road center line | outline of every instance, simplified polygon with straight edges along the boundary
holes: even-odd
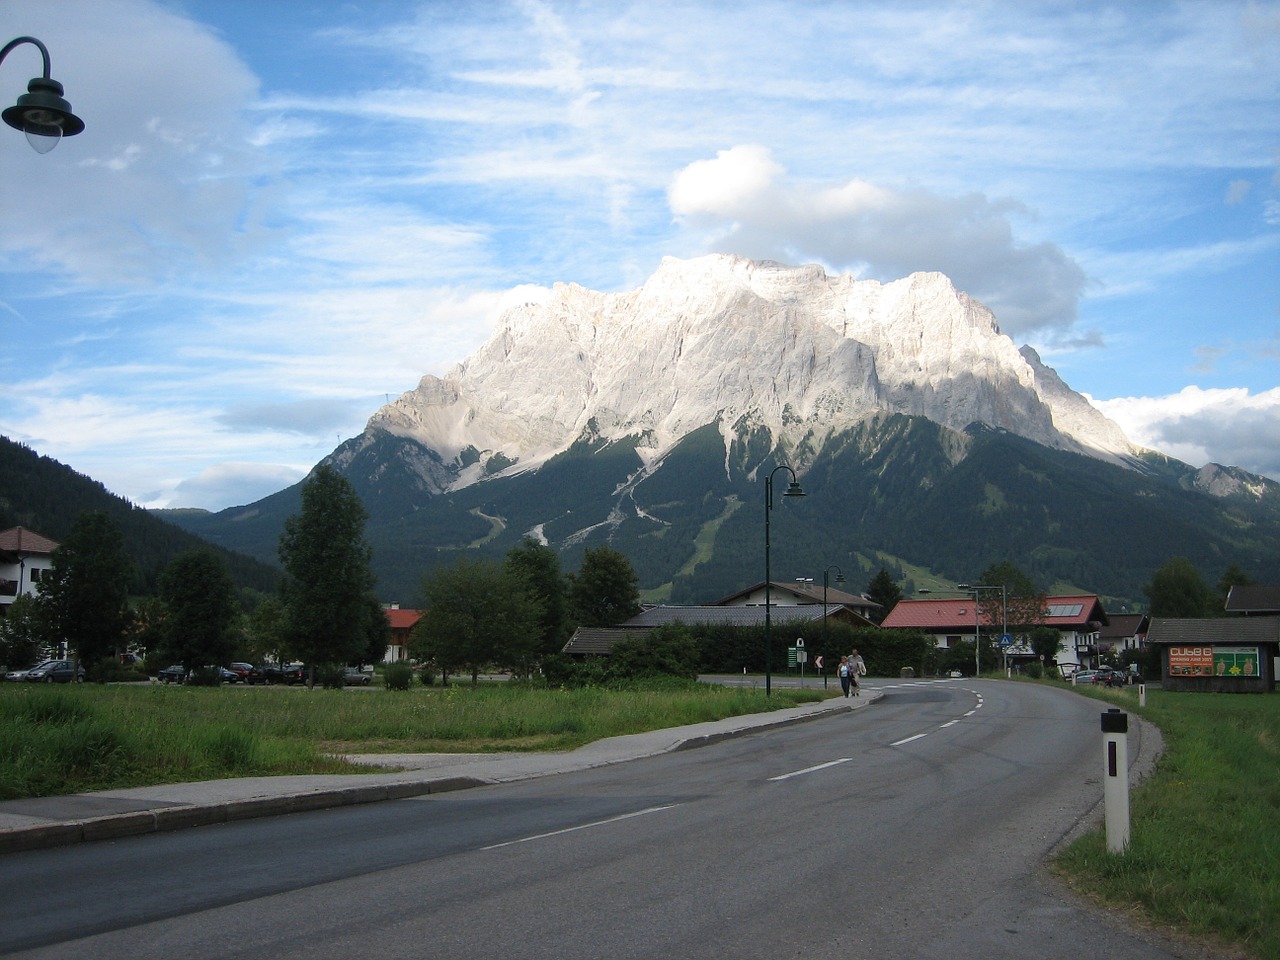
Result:
[[[668,804],[620,815],[602,820],[518,839],[485,846],[479,849],[486,851],[537,840],[545,839],[581,830],[605,825],[673,808],[679,804]]]
[[[928,734],[922,733],[895,742],[889,745],[896,747],[924,738]]]
[[[814,772],[847,762],[853,758],[841,758],[789,773],[769,778],[769,782],[775,782],[784,780]]]

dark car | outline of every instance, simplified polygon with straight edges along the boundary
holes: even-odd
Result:
[[[303,665],[299,663],[292,663],[283,665],[265,664],[260,668],[263,678],[262,682],[274,684],[278,683],[289,685],[305,682],[305,677]]]
[[[160,682],[167,683],[184,683],[187,676],[187,670],[181,665],[171,665],[158,671],[157,678]]]
[[[56,660],[45,662],[31,669],[25,677],[25,681],[52,683],[56,682],[67,683],[74,681],[83,682],[85,678],[85,671],[83,667],[74,664],[67,660]]]

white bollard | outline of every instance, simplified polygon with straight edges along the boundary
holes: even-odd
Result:
[[[1140,707],[1146,707],[1146,687],[1145,683],[1140,683],[1138,686],[1138,698]]]
[[[1123,854],[1128,849],[1130,838],[1130,815],[1127,743],[1128,715],[1117,708],[1111,708],[1100,716],[1104,743],[1104,810],[1107,848],[1110,853]]]

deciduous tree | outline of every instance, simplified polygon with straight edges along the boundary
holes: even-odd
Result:
[[[238,614],[235,587],[223,558],[212,550],[198,549],[180,555],[167,565],[161,577],[160,592],[164,605],[164,618],[162,622],[162,644],[166,658],[190,669],[204,666],[223,665],[230,660],[235,642],[233,630]]]
[[[1169,559],[1154,572],[1151,583],[1142,588],[1150,601],[1150,616],[1174,618],[1199,618],[1220,615],[1222,610],[1213,592],[1206,584],[1197,568],[1186,557],[1176,556]]]
[[[582,566],[570,582],[570,600],[578,626],[601,627],[615,626],[640,612],[638,580],[631,563],[625,555],[608,547],[586,549]]]

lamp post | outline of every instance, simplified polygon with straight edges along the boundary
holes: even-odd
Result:
[[[827,614],[829,579],[829,575],[832,570],[836,571],[835,583],[840,584],[846,582],[843,574],[838,565],[833,564],[824,570],[823,583],[823,656],[828,652],[829,642],[829,632]],[[823,670],[824,689],[826,685],[826,674]]]
[[[771,585],[770,554],[770,516],[772,509],[773,476],[777,473],[784,470],[790,474],[791,480],[787,490],[783,495],[787,497],[801,497],[805,495],[797,480],[794,470],[785,465],[778,465],[766,476],[765,483],[765,647],[766,696],[771,696],[771,674],[772,656],[771,633]]]
[[[10,126],[23,131],[32,147],[41,155],[50,152],[64,136],[73,136],[85,130],[85,123],[71,111],[71,105],[62,97],[63,85],[50,77],[50,56],[44,44],[34,37],[24,36],[10,41],[0,51],[0,63],[15,48],[24,44],[35,45],[42,55],[43,75],[29,80],[28,93],[19,96],[16,104],[4,110],[0,116]]]
[[[965,591],[973,595],[975,602],[975,676],[980,676],[980,597],[981,591],[1000,591],[1002,598],[1002,635],[1007,632],[1007,590],[1005,585],[993,586],[958,584],[957,589]]]

